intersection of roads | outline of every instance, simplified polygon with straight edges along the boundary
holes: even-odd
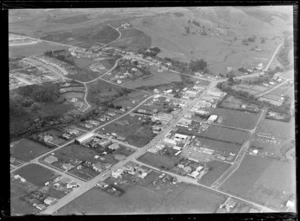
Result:
[[[136,151],[124,160],[119,162],[103,173],[100,174],[89,181],[84,181],[71,175],[67,172],[61,171],[49,165],[39,162],[39,160],[55,151],[64,147],[74,142],[74,139],[32,160],[31,161],[11,170],[11,172],[15,172],[18,169],[32,163],[38,164],[61,175],[69,178],[77,182],[80,186],[61,199],[56,203],[46,208],[41,214],[52,214],[70,202],[83,194],[95,186],[99,181],[103,181],[110,176],[111,172],[124,166],[128,161],[136,161],[137,158],[147,152],[149,148],[160,142],[169,131],[173,129],[178,122],[201,98],[208,90],[215,87],[220,82],[225,81],[228,79],[210,80],[210,79],[192,76],[196,78],[210,81],[210,85],[193,100],[189,102],[187,106],[179,113],[173,119],[161,133],[159,134],[145,146],[141,148],[136,147],[123,142],[114,140],[115,141],[134,149]],[[195,180],[191,178],[164,171],[164,173],[169,174],[177,178],[178,182],[185,182],[200,186],[225,195],[231,197],[238,199],[261,209],[261,211],[268,212],[277,212],[272,209],[231,194],[218,190],[218,189],[239,167],[249,147],[250,140],[255,133],[256,128],[260,122],[264,117],[266,110],[262,110],[261,115],[254,129],[248,131],[249,135],[239,151],[235,160],[225,173],[209,187],[200,184]],[[92,132],[96,134],[97,130],[131,113],[146,102],[154,97],[154,95],[152,95],[143,100],[142,102],[128,112],[90,131],[85,131],[88,133]],[[86,93],[84,99],[87,105],[84,111],[88,109],[90,106],[86,100],[87,94],[87,88],[86,84],[95,81],[103,76],[103,75],[89,82],[82,82],[86,88]],[[269,61],[264,71],[268,69],[279,49],[283,45],[279,45]],[[116,61],[114,66],[108,71],[104,75],[113,70],[117,65],[121,58]],[[239,78],[245,78],[257,75],[257,73],[251,75],[236,77]],[[121,32],[116,28],[112,27],[120,33],[118,40],[121,36]],[[51,42],[57,44],[74,47],[74,46]],[[145,166],[152,168],[151,166],[145,164]],[[112,43],[112,42],[103,46],[104,47]],[[28,38],[35,39],[27,36]],[[138,162],[140,164],[144,163]]]

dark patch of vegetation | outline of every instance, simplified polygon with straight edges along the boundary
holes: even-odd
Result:
[[[206,62],[202,59],[200,60],[193,61],[193,59],[190,63],[190,67],[189,67],[193,72],[204,71],[207,66],[207,62]]]
[[[176,12],[174,13],[173,14],[178,17],[183,17],[184,15],[185,14],[178,12]]]
[[[51,51],[47,51],[43,54],[46,56],[51,57],[64,62],[74,66],[75,65],[73,60],[72,56],[67,50],[63,49],[64,50]]]

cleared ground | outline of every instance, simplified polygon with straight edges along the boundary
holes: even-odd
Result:
[[[10,151],[11,156],[12,156],[20,160],[27,162],[51,150],[47,147],[38,143],[32,141],[28,139],[21,139]]]
[[[219,117],[223,117],[223,120],[221,124],[227,126],[238,128],[247,129],[253,129],[255,126],[260,116],[260,112],[259,114],[255,114],[242,111],[228,110],[229,109],[219,108],[215,108],[214,110],[213,108],[212,114],[214,114],[218,116]]]

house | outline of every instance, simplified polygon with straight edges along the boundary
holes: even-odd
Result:
[[[167,138],[163,138],[165,139],[163,141],[168,144],[175,145],[177,144],[177,141]]]
[[[54,156],[51,155],[49,156],[45,158],[44,157],[44,162],[49,163],[47,164],[51,164],[59,160],[58,159],[58,158]]]
[[[64,163],[62,166],[63,169],[67,171],[73,168],[74,166],[70,164]]]
[[[207,121],[212,122],[216,121],[218,117],[217,115],[211,115],[208,119]]]
[[[175,140],[177,139],[178,140],[185,140],[189,138],[189,136],[188,135],[176,133],[174,136]]]
[[[44,138],[44,142],[49,142],[54,138],[50,135],[45,135]]]
[[[71,135],[67,133],[65,133],[61,136],[64,138],[68,140],[69,140]]]
[[[102,164],[99,162],[94,164],[93,163],[92,168],[97,172],[101,172],[102,170]]]
[[[183,169],[186,173],[190,173],[192,170],[193,169],[189,166],[184,167]]]
[[[44,201],[44,202],[46,205],[50,205],[54,204],[57,200],[56,198],[52,197],[47,197]]]
[[[71,182],[72,180],[66,177],[63,177],[63,176],[57,181],[63,184],[66,184]]]
[[[73,188],[71,189],[79,187],[79,183],[78,185],[75,181],[73,181],[69,183],[68,182],[67,187],[68,189]]]
[[[174,146],[173,149],[178,150],[178,151],[182,149],[182,147],[176,146]]]
[[[123,172],[123,170],[121,169],[117,169],[117,170],[112,172],[112,177],[117,178],[121,177],[121,175]]]
[[[85,134],[76,139],[76,143],[77,142],[81,144],[83,143],[94,136],[94,133],[88,133],[86,134]]]
[[[35,206],[37,209],[42,210],[46,209],[46,206],[43,204],[36,204]]]
[[[120,148],[119,144],[115,143],[112,144],[107,147],[110,149],[111,149],[115,150]]]
[[[194,178],[195,179],[198,177],[199,173],[199,172],[195,170],[196,171],[191,172],[193,173],[187,174],[190,176]]]

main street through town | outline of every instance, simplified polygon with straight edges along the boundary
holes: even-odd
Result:
[[[210,85],[203,91],[179,113],[174,118],[161,133],[156,136],[155,138],[142,148],[134,148],[135,152],[129,156],[124,160],[119,162],[103,173],[100,174],[91,180],[86,182],[83,181],[66,173],[52,167],[39,162],[45,156],[74,142],[74,139],[42,155],[31,161],[10,171],[13,172],[22,167],[31,163],[36,163],[71,179],[76,181],[80,186],[54,204],[46,208],[41,214],[52,214],[70,202],[83,194],[95,186],[99,181],[103,181],[110,175],[112,171],[124,166],[128,162],[136,159],[146,153],[150,147],[152,147],[162,140],[168,132],[169,133],[177,123],[201,98],[203,94],[204,94],[209,90],[216,87],[217,83],[225,81],[228,79],[222,79],[218,80],[214,79],[213,80],[189,75],[192,77],[210,81]],[[274,210],[232,195],[218,190],[218,187],[224,183],[239,167],[248,149],[250,140],[254,133],[258,124],[265,114],[265,110],[263,110],[261,116],[253,130],[251,130],[248,138],[241,148],[233,164],[211,187],[202,186],[209,189],[226,195],[231,196],[259,207],[269,212],[274,212]],[[134,108],[128,112],[92,130],[92,133],[103,127],[120,119],[126,115],[132,112],[147,101],[153,98],[153,96],[148,97]],[[178,180],[189,183],[199,185],[195,180],[170,173],[170,175],[177,177]],[[87,105],[84,111],[88,109],[90,106],[86,99],[88,91],[86,84],[95,81],[104,76],[102,75],[97,78],[87,82],[80,82],[85,85],[86,91],[84,99]],[[267,70],[281,46],[280,44],[273,54],[268,64],[264,69]],[[23,36],[31,39],[54,43],[70,47],[75,47],[73,46],[34,38],[26,36]],[[114,66],[108,71],[104,75],[113,70],[117,65],[121,58],[116,61]],[[243,78],[256,75],[256,74],[238,77],[236,78]],[[121,33],[118,28],[114,28],[120,33],[118,40],[121,36]],[[112,43],[111,42],[103,46],[104,47]],[[131,145],[124,144],[128,146],[133,146]]]

